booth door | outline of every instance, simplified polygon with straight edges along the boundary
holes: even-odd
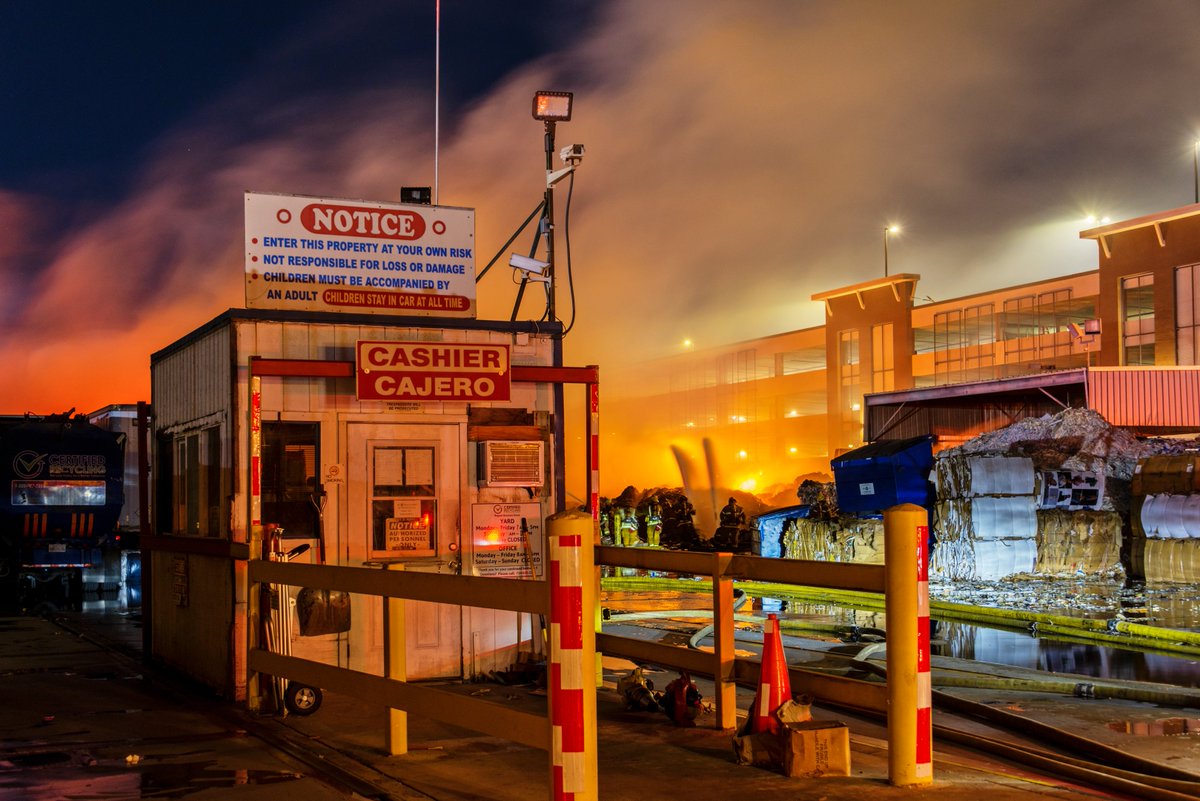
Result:
[[[399,563],[407,571],[457,573],[462,569],[459,548],[461,477],[459,442],[460,428],[454,425],[349,424],[347,464],[349,547],[351,561],[380,568]],[[409,679],[453,678],[462,676],[462,610],[461,606],[406,600],[407,675]],[[351,645],[351,661],[366,670],[381,671],[383,663],[383,605],[380,597],[357,599],[362,626],[355,624]]]

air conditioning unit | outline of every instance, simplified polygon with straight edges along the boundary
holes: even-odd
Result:
[[[541,487],[544,483],[544,443],[540,441],[511,441],[498,440],[481,442],[482,451],[480,460],[481,484],[491,487]]]

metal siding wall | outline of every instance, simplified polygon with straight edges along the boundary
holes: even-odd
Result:
[[[193,344],[170,355],[152,366],[152,394],[157,431],[163,431],[185,425],[190,421],[225,412],[229,396],[229,327],[215,330]]]
[[[1003,428],[1021,419],[1057,413],[1062,407],[1048,399],[1006,405],[1001,405],[995,401],[970,405],[911,406],[894,419],[891,427],[881,437],[878,433],[895,410],[895,406],[870,407],[871,426],[868,432],[880,440],[896,440],[931,434],[949,446],[981,434]]]
[[[1094,368],[1088,372],[1089,404],[1112,425],[1140,428],[1168,428],[1172,429],[1200,427],[1200,368]]]

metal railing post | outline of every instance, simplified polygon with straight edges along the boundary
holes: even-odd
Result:
[[[595,630],[588,613],[594,608],[594,525],[592,514],[566,510],[547,518],[549,553],[550,626],[549,703],[551,734],[551,797],[557,801],[596,801],[598,797],[598,778],[595,667]]]
[[[385,677],[390,680],[403,681],[407,680],[406,652],[405,602],[403,598],[384,597],[384,626],[385,638],[384,643]],[[389,755],[400,755],[408,752],[407,712],[389,706],[388,715],[387,746]],[[405,566],[401,563],[388,564],[386,569],[394,571],[402,571]]]
[[[261,378],[252,374],[249,378],[249,393],[248,426],[250,457],[248,481],[249,486],[247,539],[250,559],[265,559],[262,543],[263,530],[261,518]],[[263,645],[264,603],[267,597],[267,589],[261,582],[247,585],[246,612],[246,642],[244,646],[248,651]],[[259,712],[263,705],[263,682],[259,673],[246,669],[246,698],[248,711]]]
[[[888,701],[889,782],[897,786],[932,783],[932,731],[929,638],[928,567],[928,518],[926,510],[913,504],[901,504],[884,511],[885,547],[885,589],[887,641],[886,657]]]
[[[716,715],[715,728],[722,730],[736,729],[736,702],[734,626],[733,595],[733,581],[726,574],[732,559],[732,553],[713,553],[713,572],[712,576],[714,660],[713,671]]]

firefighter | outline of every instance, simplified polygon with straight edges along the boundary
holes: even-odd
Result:
[[[660,544],[660,539],[662,528],[662,517],[660,508],[658,503],[652,501],[648,506],[645,519],[646,521],[646,529],[647,545],[657,548]]]
[[[639,545],[638,526],[637,518],[634,509],[630,507],[626,507],[622,512],[621,527],[621,544],[628,547]]]

